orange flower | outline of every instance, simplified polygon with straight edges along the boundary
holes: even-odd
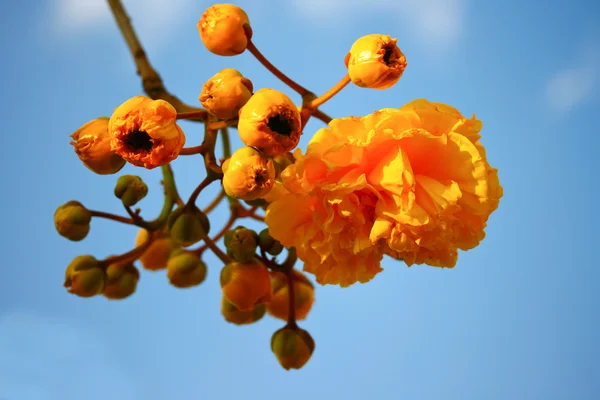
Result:
[[[172,239],[164,232],[151,232],[155,239],[139,258],[142,265],[145,269],[153,271],[165,269],[171,254],[177,247]],[[142,245],[148,238],[149,232],[145,229],[141,228],[139,231],[135,241],[136,247]]]
[[[94,172],[101,175],[113,174],[121,170],[125,164],[125,160],[120,156],[110,149],[110,139],[108,129],[109,121],[109,117],[101,117],[94,120],[87,122],[71,135],[72,140],[69,144],[73,145],[76,153],[85,166]]]
[[[258,90],[240,110],[239,115],[238,132],[242,141],[247,145],[255,147],[261,150],[268,156],[273,157],[292,150],[299,143],[301,132],[301,125],[300,114],[296,106],[288,96],[274,89],[263,88]]]
[[[224,174],[222,182],[225,191],[228,196],[249,201],[260,198],[268,193],[271,189],[275,181],[275,170],[273,162],[265,158],[261,152],[251,147],[246,146],[237,150],[232,156],[224,162],[222,167]]]
[[[345,62],[351,81],[356,85],[360,87],[378,89],[386,89],[391,87],[398,82],[404,71],[407,65],[406,58],[396,44],[397,38],[392,39],[389,35],[371,34],[362,37],[355,41],[345,58]]]
[[[221,272],[220,278],[220,282],[223,294],[239,311],[251,311],[256,306],[268,302],[271,298],[272,291],[271,282],[268,270],[264,265],[257,262],[244,264],[236,262],[232,262],[224,267]]]
[[[283,185],[268,195],[269,206],[265,218],[271,235],[285,246],[296,247],[299,258],[305,262],[304,270],[315,274],[318,282],[347,286],[356,282],[366,282],[381,270],[380,263],[384,253],[402,259],[409,265],[416,263],[450,268],[455,265],[459,249],[466,250],[474,247],[483,239],[487,218],[497,208],[502,192],[495,169],[489,167],[483,147],[478,141],[481,122],[474,118],[468,119],[451,107],[418,99],[399,109],[384,109],[367,116],[336,119],[330,122],[329,127],[319,130],[312,139],[304,156],[299,149],[294,154],[296,162],[281,173]]]
[[[249,37],[251,36],[250,23],[247,14],[238,6],[231,4],[215,4],[206,10],[199,21],[197,27],[202,41],[208,50],[215,54],[223,56],[233,56],[243,53],[246,49]]]
[[[109,122],[109,133],[111,140],[111,149],[121,156],[128,162],[134,165],[150,169],[167,164],[177,157],[186,140],[183,132],[176,122],[177,113],[173,106],[164,100],[155,100],[142,96],[137,96],[128,100],[116,108]]]
[[[203,87],[199,99],[202,105],[212,114],[221,119],[230,119],[238,116],[238,113],[241,108],[252,96],[253,86],[250,80],[242,76],[240,72],[231,68],[225,68],[208,80]]]
[[[278,272],[271,272],[272,285],[273,289],[273,295],[271,300],[267,305],[267,311],[274,317],[287,321],[289,312],[289,288],[288,279],[285,274]],[[305,275],[296,270],[291,271],[293,275],[295,314],[296,320],[302,320],[306,318],[313,305],[314,299],[314,288],[311,282],[307,279]]]

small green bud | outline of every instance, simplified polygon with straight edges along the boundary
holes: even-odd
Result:
[[[81,241],[86,237],[90,229],[90,223],[92,216],[89,210],[87,210],[80,202],[72,200],[66,203],[57,208],[54,214],[54,222],[57,232],[62,236],[73,241]]]
[[[148,187],[139,176],[129,175],[124,175],[118,178],[114,191],[116,197],[122,200],[123,204],[130,207],[133,206],[145,197],[148,192]]]
[[[167,263],[167,277],[172,285],[179,288],[189,288],[198,285],[204,281],[206,276],[207,270],[206,264],[195,255],[195,254],[188,251],[176,250],[171,255]]]
[[[276,356],[281,366],[287,370],[292,369],[300,369],[306,364],[312,355],[315,347],[315,342],[308,332],[298,327],[286,327],[280,329],[273,334],[271,341],[271,349]]]
[[[130,263],[124,265],[112,264],[107,267],[106,272],[107,281],[102,293],[107,298],[113,300],[118,300],[126,298],[130,296],[135,292],[140,276],[139,270]]]
[[[262,304],[256,305],[252,310],[248,311],[241,311],[223,295],[221,306],[221,312],[227,322],[233,323],[237,325],[244,325],[253,323],[258,321],[265,315],[266,311],[266,305]]]
[[[172,239],[178,244],[184,247],[187,247],[193,245],[207,236],[210,230],[210,222],[207,216],[195,206],[185,206],[177,209],[172,213],[169,219],[168,225]]]
[[[102,293],[106,282],[106,273],[96,258],[90,255],[84,255],[74,258],[66,269],[64,287],[69,289],[68,291],[81,297],[91,297],[96,295]]]
[[[224,240],[227,251],[227,254],[235,260],[242,263],[249,263],[253,261],[259,241],[259,235],[254,231],[241,226],[239,226],[226,233]]]
[[[244,200],[244,202],[248,205],[252,207],[258,207],[262,209],[267,209],[265,208],[269,205],[268,204],[264,199],[260,198],[253,200]]]
[[[275,256],[281,253],[283,249],[283,247],[280,242],[276,240],[270,236],[268,228],[266,228],[260,232],[259,237],[259,245],[261,249],[271,255]]]

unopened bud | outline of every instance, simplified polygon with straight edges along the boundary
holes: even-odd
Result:
[[[102,293],[106,280],[106,275],[104,270],[96,258],[90,255],[84,255],[74,258],[66,269],[64,287],[68,288],[68,292],[83,297],[91,297]]]
[[[316,344],[308,332],[298,327],[286,327],[280,329],[273,334],[271,341],[271,349],[276,356],[281,366],[287,370],[292,369],[300,369],[306,364],[311,357]]]
[[[57,208],[54,214],[54,222],[57,232],[62,236],[73,241],[81,241],[86,237],[90,229],[90,223],[92,216],[90,212],[78,201],[70,201]]]
[[[227,232],[224,238],[225,245],[228,255],[236,261],[243,263],[247,263],[252,262],[255,256],[259,238],[257,233],[254,231],[241,226]]]
[[[262,304],[255,306],[252,310],[248,311],[241,311],[223,295],[221,306],[221,312],[224,317],[226,321],[239,325],[244,325],[253,323],[258,321],[265,315],[266,311],[266,306]]]
[[[261,250],[275,256],[281,253],[283,247],[280,242],[270,236],[268,228],[266,228],[260,232],[259,237],[259,243]]]
[[[102,293],[107,299],[116,300],[124,299],[130,296],[135,292],[140,276],[139,270],[130,263],[124,265],[120,264],[112,264],[107,267],[106,272],[107,280]]]
[[[139,176],[129,175],[122,175],[117,181],[114,191],[116,197],[122,200],[123,204],[130,207],[133,206],[145,197],[148,192],[148,187]]]
[[[172,285],[179,288],[188,288],[199,285],[201,283],[205,280],[207,269],[205,263],[194,254],[190,252],[181,250],[175,250],[172,254],[167,263],[167,277]]]
[[[262,264],[257,262],[250,264],[244,264],[236,262],[232,262],[224,267],[221,272],[220,281],[223,295],[241,311],[250,311],[257,305],[267,303],[271,298],[271,282],[267,268]]]
[[[176,243],[184,247],[187,247],[198,242],[208,235],[210,228],[210,222],[207,216],[195,206],[191,205],[178,208],[172,213],[169,219],[168,225],[171,237]]]

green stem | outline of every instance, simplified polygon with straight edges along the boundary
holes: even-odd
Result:
[[[179,196],[176,187],[172,169],[169,163],[161,167],[163,175],[163,181],[165,193],[165,196],[162,210],[158,218],[147,223],[145,227],[148,231],[155,231],[161,228],[166,222],[176,201]]]

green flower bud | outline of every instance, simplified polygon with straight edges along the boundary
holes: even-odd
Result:
[[[80,202],[72,200],[66,203],[57,208],[54,214],[54,222],[57,232],[62,236],[73,241],[81,241],[86,237],[90,229],[90,223],[92,216],[89,210],[87,210]]]
[[[74,258],[66,269],[64,287],[69,289],[68,291],[81,297],[91,297],[101,293],[104,288],[106,280],[106,273],[96,258],[90,255],[84,255]]]
[[[106,270],[106,274],[107,280],[102,293],[106,298],[116,300],[127,298],[135,292],[140,276],[139,270],[130,263],[125,265],[113,264],[109,265]]]
[[[206,264],[193,253],[181,250],[176,250],[171,255],[167,263],[167,277],[172,285],[179,288],[187,288],[199,285],[201,283],[205,280],[207,269]]]
[[[241,226],[240,225],[227,233],[224,239],[225,245],[227,250],[227,254],[235,260],[242,263],[249,263],[253,261],[258,243],[259,239],[258,234],[254,231]]]
[[[221,306],[221,312],[227,322],[233,323],[237,325],[243,325],[250,324],[256,322],[262,318],[265,314],[266,310],[266,304],[260,304],[256,306],[250,311],[241,311],[223,295]]]
[[[187,247],[196,243],[208,235],[210,228],[210,222],[207,216],[195,206],[185,206],[177,209],[172,213],[169,219],[168,225],[173,241],[182,246]]]
[[[281,253],[283,249],[283,247],[280,242],[276,240],[270,236],[268,228],[266,228],[260,232],[259,237],[259,245],[262,251],[266,252],[271,255],[275,256]]]
[[[280,329],[273,334],[271,341],[271,349],[276,356],[281,366],[287,370],[292,369],[300,369],[308,362],[315,348],[315,343],[308,332],[298,327],[286,327]]]
[[[139,176],[129,175],[124,175],[118,178],[114,191],[116,197],[122,200],[123,204],[130,207],[133,206],[145,197],[148,192],[148,187]]]

